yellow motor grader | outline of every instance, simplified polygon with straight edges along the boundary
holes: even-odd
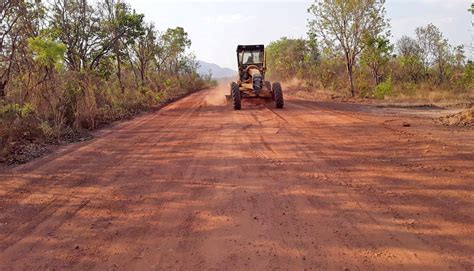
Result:
[[[233,107],[236,111],[241,109],[241,100],[244,98],[267,98],[273,100],[276,108],[283,108],[284,104],[283,94],[281,85],[278,81],[272,84],[268,81],[265,81],[266,63],[264,45],[238,45],[237,50],[237,57],[239,73],[239,80],[236,82],[232,82],[230,88],[230,95],[227,97],[232,100]]]

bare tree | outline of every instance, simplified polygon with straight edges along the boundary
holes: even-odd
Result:
[[[21,3],[18,1],[10,0],[0,2],[0,97],[5,96],[5,90],[10,78],[14,58],[17,51],[19,34],[15,29],[15,27],[19,21],[21,14]]]
[[[43,13],[44,8],[40,1],[29,0],[2,0],[0,3],[0,97],[6,96],[6,88],[13,74],[18,72],[26,66],[25,63],[32,59],[27,47],[27,39],[37,35],[43,23],[44,18]]]
[[[93,7],[89,4],[87,0],[55,0],[52,7],[51,13],[51,25],[52,33],[63,43],[67,46],[66,57],[66,62],[70,70],[77,71],[88,69],[94,65],[103,54],[101,49],[103,41],[100,35],[100,30],[99,19]]]
[[[451,56],[451,47],[448,42],[448,40],[444,38],[440,30],[434,24],[430,24],[425,27],[419,27],[415,30],[418,44],[421,50],[423,65],[425,69],[425,73],[428,74],[428,70],[431,66],[437,70],[438,78],[438,82],[441,83],[445,80],[450,56]]]

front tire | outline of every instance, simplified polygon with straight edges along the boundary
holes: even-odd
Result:
[[[281,84],[277,82],[275,82],[272,87],[274,100],[275,102],[275,107],[280,109],[284,107],[284,101],[282,89]]]
[[[234,110],[240,110],[241,108],[241,93],[239,87],[237,83],[233,82],[231,85],[231,94],[233,102],[233,106]]]

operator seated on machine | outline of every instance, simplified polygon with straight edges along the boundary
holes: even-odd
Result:
[[[253,54],[251,53],[244,64],[247,65],[254,64]]]
[[[254,64],[253,53],[250,53],[246,59],[243,64],[245,65],[249,65]],[[249,74],[245,72],[243,75],[244,82],[245,81],[250,79],[250,78]]]

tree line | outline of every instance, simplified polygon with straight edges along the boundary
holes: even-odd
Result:
[[[295,78],[304,79],[310,86],[336,90],[347,89],[352,96],[375,96],[381,98],[392,94],[395,86],[401,89],[415,90],[423,85],[435,88],[441,88],[456,92],[464,93],[473,91],[474,64],[466,59],[464,45],[452,46],[438,28],[432,24],[416,28],[414,36],[404,36],[394,43],[390,42],[390,20],[386,17],[385,0],[317,0],[307,10],[312,16],[308,24],[308,38],[292,39],[284,38],[270,43],[266,50],[270,76],[286,79]],[[468,10],[472,13],[472,7]]]
[[[144,15],[136,12],[128,3],[121,0],[52,0],[48,1],[22,0],[1,0],[0,5],[0,148],[13,139],[19,137],[42,137],[58,139],[79,129],[96,127],[98,122],[111,120],[124,117],[185,92],[201,88],[209,82],[208,78],[202,78],[196,73],[197,63],[193,55],[186,52],[192,43],[185,30],[179,27],[158,31],[154,24],[146,21]]]

